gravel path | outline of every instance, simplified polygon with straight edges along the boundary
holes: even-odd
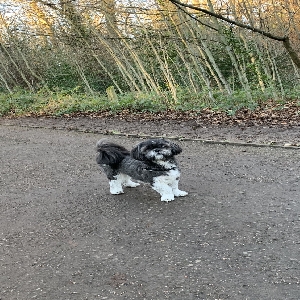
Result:
[[[248,147],[181,141],[183,152],[178,158],[182,171],[181,188],[189,192],[188,196],[169,203],[160,202],[158,194],[145,185],[132,189],[127,189],[124,195],[110,195],[104,174],[100,173],[95,162],[95,142],[104,135],[64,130],[15,126],[0,126],[0,277],[0,300],[50,299],[73,300],[92,299],[168,299],[172,300],[201,299],[298,300],[300,280],[300,221],[299,188],[300,151],[295,149]],[[136,144],[140,139],[115,136],[111,138],[129,148]],[[84,122],[84,127],[93,126],[88,122]],[[110,124],[111,128],[118,129],[116,124]]]

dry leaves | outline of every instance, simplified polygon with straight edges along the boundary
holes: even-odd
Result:
[[[70,115],[69,117],[83,116],[87,116],[95,118],[116,118],[130,122],[131,121],[150,121],[171,120],[188,121],[192,120],[195,121],[195,126],[209,125],[237,125],[244,126],[267,125],[269,126],[274,125],[278,125],[295,126],[300,125],[300,108],[297,102],[293,102],[285,103],[284,106],[270,101],[260,106],[254,110],[246,109],[240,109],[233,115],[229,115],[226,113],[221,111],[217,111],[207,108],[197,111],[180,111],[170,110],[152,113],[153,112],[133,112],[129,110],[122,110],[124,111],[114,113],[105,111],[94,113],[78,113]]]

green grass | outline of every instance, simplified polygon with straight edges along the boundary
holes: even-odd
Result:
[[[125,110],[133,112],[157,112],[171,109],[184,111],[193,110],[200,110],[204,108],[209,108],[220,111],[224,111],[233,116],[236,111],[242,108],[254,109],[260,104],[272,99],[279,103],[296,102],[300,107],[300,87],[290,90],[286,92],[286,96],[283,98],[274,97],[274,91],[267,90],[263,93],[255,90],[247,93],[244,91],[237,91],[230,95],[227,95],[219,91],[213,91],[213,98],[209,97],[207,92],[195,94],[183,89],[178,89],[176,101],[169,93],[165,92],[160,95],[152,93],[146,93],[138,92],[119,95],[116,101],[111,101],[105,94],[83,94],[72,91],[49,92],[44,90],[34,93],[22,90],[16,91],[12,94],[0,93],[0,116],[14,115],[19,116],[31,114],[40,115],[56,115],[54,116],[68,115],[81,112],[86,113],[92,113],[102,111],[108,111],[115,113]]]

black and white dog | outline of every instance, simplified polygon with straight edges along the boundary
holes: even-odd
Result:
[[[110,194],[119,194],[123,193],[123,187],[136,187],[140,183],[133,182],[131,179],[148,183],[161,195],[161,201],[173,201],[174,197],[185,196],[189,193],[178,189],[178,184],[180,176],[180,171],[174,156],[182,152],[182,150],[179,145],[164,139],[151,139],[140,143],[129,152],[126,148],[117,144],[101,139],[97,144],[97,156],[96,160],[99,165],[104,171],[109,180],[110,190]]]

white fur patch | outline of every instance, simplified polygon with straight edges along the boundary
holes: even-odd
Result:
[[[179,190],[178,188],[178,184],[180,175],[180,171],[177,169],[173,170],[168,170],[167,175],[159,176],[155,178],[154,179],[152,187],[155,190],[161,195],[161,201],[166,201],[166,202],[174,200],[174,197],[182,196],[186,196],[188,193],[184,191]]]
[[[166,170],[175,169],[173,170],[178,172],[178,176],[180,176],[180,172],[177,167],[176,164],[172,163],[168,161],[160,160],[156,161],[157,164],[164,167]]]
[[[111,180],[109,181],[110,189],[110,193],[113,194],[121,194],[125,192],[123,192],[122,183],[122,174],[119,174],[114,177],[116,178],[115,180]]]
[[[133,182],[129,176],[126,176],[129,178],[122,183],[124,187],[132,187],[130,188],[136,187],[140,185],[139,183]]]
[[[151,159],[151,158],[155,158],[155,161],[159,161],[171,155],[171,150],[169,149],[155,149],[157,150],[152,150],[147,153],[146,156],[147,157]]]
[[[131,177],[125,174],[119,173],[121,174],[119,174],[115,176],[115,180],[111,180],[109,181],[110,189],[110,193],[113,194],[120,194],[124,193],[123,189],[123,185],[125,187],[136,187],[140,185],[139,183],[136,183],[131,180]]]

